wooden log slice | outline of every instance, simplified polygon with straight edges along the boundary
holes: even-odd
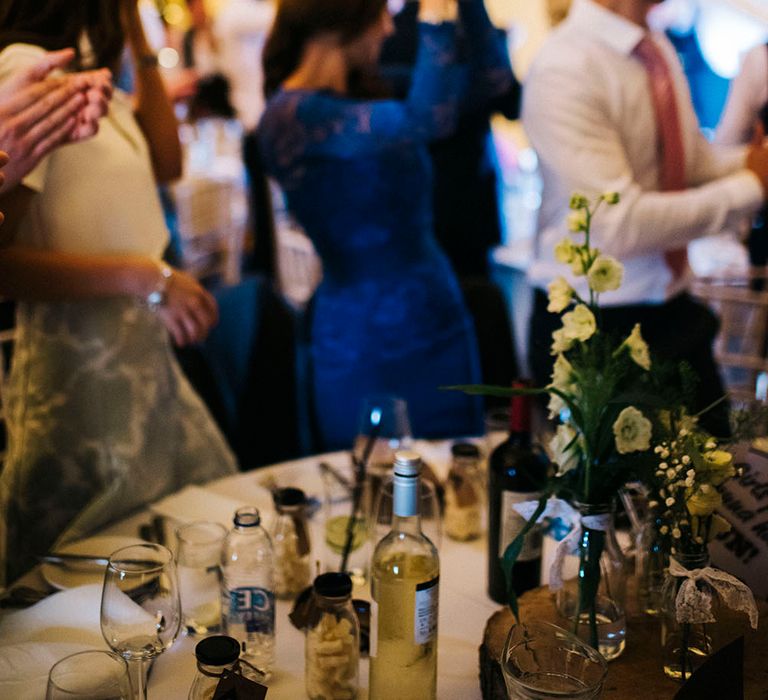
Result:
[[[657,700],[673,699],[680,685],[665,676],[662,669],[659,622],[655,619],[637,614],[630,608],[627,630],[627,647],[621,657],[609,664],[602,699],[607,700],[626,700],[630,698],[653,698]],[[759,601],[760,623],[758,631],[750,630],[746,616],[727,610],[721,614],[719,637],[723,644],[743,634],[745,643],[744,675],[745,687],[745,700],[768,700],[768,604]],[[491,616],[486,625],[482,644],[479,649],[480,677],[483,700],[506,700],[507,695],[499,661],[508,633],[515,619],[507,608],[502,608]],[[538,588],[528,592],[520,598],[521,619],[526,620],[541,620],[564,626],[564,621],[557,616],[549,588]]]

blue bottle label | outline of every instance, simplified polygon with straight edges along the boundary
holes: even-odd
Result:
[[[275,614],[275,601],[273,592],[259,587],[241,587],[230,590],[230,597],[229,618],[231,622],[244,625],[247,633],[273,634],[274,630]]]

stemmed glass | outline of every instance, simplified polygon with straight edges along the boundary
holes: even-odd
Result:
[[[146,700],[146,674],[149,662],[171,646],[178,634],[181,622],[181,608],[176,569],[172,553],[161,545],[147,543],[119,549],[111,555],[105,574],[101,604],[101,631],[108,645],[128,662],[132,680],[134,699]]]

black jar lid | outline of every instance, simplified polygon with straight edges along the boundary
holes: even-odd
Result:
[[[240,645],[238,641],[232,637],[221,635],[216,635],[205,638],[198,643],[195,648],[195,654],[198,661],[202,664],[212,666],[225,666],[233,663],[239,658],[240,652]]]
[[[336,572],[328,572],[320,575],[316,577],[313,584],[314,590],[318,595],[329,598],[340,598],[350,596],[352,589],[352,581],[348,574]]]
[[[276,507],[292,507],[304,505],[306,504],[306,495],[302,489],[291,487],[278,488],[274,495],[274,499]]]
[[[479,458],[480,454],[479,449],[476,444],[465,442],[457,442],[452,445],[451,450],[453,456],[456,457],[475,458]]]

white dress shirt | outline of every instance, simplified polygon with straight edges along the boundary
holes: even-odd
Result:
[[[739,73],[732,82],[725,109],[716,133],[716,142],[724,144],[741,144],[749,142],[753,136],[754,126],[760,111],[768,101],[768,49],[764,44],[760,44],[747,53]]]
[[[247,129],[255,128],[266,104],[263,92],[262,54],[265,41],[274,18],[275,6],[272,0],[229,0],[223,6],[214,20],[214,33],[220,42],[220,68],[229,81],[230,87],[230,98],[239,118]]]
[[[697,237],[717,234],[758,210],[764,199],[759,179],[744,167],[745,149],[738,148],[716,153],[700,133],[685,78],[673,47],[663,35],[653,35],[670,67],[677,97],[685,155],[686,191],[659,192],[656,121],[647,72],[631,53],[644,34],[643,28],[589,0],[576,0],[567,19],[551,33],[534,62],[524,86],[522,120],[527,134],[540,159],[543,179],[543,199],[540,212],[534,262],[528,273],[533,285],[542,287],[559,275],[565,276],[581,294],[586,294],[585,278],[572,279],[567,266],[554,260],[553,247],[568,234],[566,223],[570,195],[576,191],[591,197],[610,191],[620,192],[620,204],[602,207],[593,222],[592,246],[621,260],[626,268],[621,289],[601,295],[601,305],[662,303],[685,288],[685,279],[674,279],[664,260],[664,250],[679,248]],[[572,234],[579,243],[581,234]]]

